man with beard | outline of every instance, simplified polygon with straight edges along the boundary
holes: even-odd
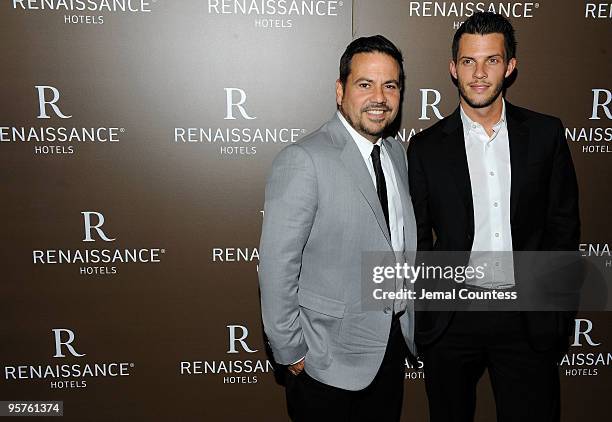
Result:
[[[408,178],[404,148],[388,132],[398,113],[404,76],[401,52],[385,37],[379,35],[357,39],[350,43],[340,60],[340,74],[336,84],[337,111],[329,122],[297,143],[286,148],[275,158],[266,188],[264,218],[260,247],[259,276],[263,323],[275,361],[288,366],[286,393],[289,414],[294,421],[399,421],[405,375],[405,360],[409,347],[413,348],[414,313],[406,300],[387,300],[376,310],[369,311],[362,306],[361,272],[362,254],[368,251],[385,251],[397,256],[416,249],[416,225],[407,183]]]
[[[578,249],[580,231],[577,182],[562,123],[559,119],[514,106],[503,99],[504,81],[512,75],[516,65],[514,29],[505,17],[491,13],[476,13],[463,23],[454,36],[450,72],[458,87],[461,104],[454,113],[411,139],[408,151],[409,182],[418,228],[418,251],[466,251],[467,255],[482,251],[570,251]],[[484,371],[488,370],[495,398],[498,421],[559,421],[559,379],[557,359],[567,345],[572,319],[568,312],[501,312],[431,311],[416,313],[416,344],[424,363],[425,379],[432,422],[469,422],[473,420],[476,400],[476,386]],[[521,286],[511,263],[499,288],[512,288]]]

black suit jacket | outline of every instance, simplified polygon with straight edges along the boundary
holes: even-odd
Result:
[[[514,251],[572,251],[578,249],[580,233],[577,181],[563,126],[559,119],[514,106],[506,101],[506,117],[509,139],[511,170],[511,193],[510,202],[512,243]],[[454,113],[431,127],[412,137],[408,148],[409,184],[417,222],[418,250],[471,251],[474,234],[474,216],[471,185],[460,112],[458,107]],[[524,312],[523,316],[532,346],[540,350],[557,346],[569,332],[572,315],[558,312]],[[452,312],[422,312],[417,315],[416,341],[422,345],[432,342],[444,331],[452,316]]]

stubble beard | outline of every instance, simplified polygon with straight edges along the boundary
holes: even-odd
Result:
[[[461,97],[470,107],[475,108],[483,108],[489,106],[495,102],[502,92],[504,83],[503,81],[493,86],[495,87],[494,92],[487,98],[478,102],[471,99],[468,94],[464,84],[460,82],[457,84],[459,88],[459,93]]]
[[[385,132],[389,126],[390,126],[391,122],[387,122],[381,127],[374,130],[367,127],[363,124],[361,120],[357,122],[353,121],[350,116],[346,113],[341,104],[340,111],[343,116],[351,126],[360,134],[365,135],[371,136],[376,138],[380,138]],[[365,111],[361,109],[360,113],[364,113]]]

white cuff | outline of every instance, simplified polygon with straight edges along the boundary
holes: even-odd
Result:
[[[303,357],[296,361],[290,364],[290,365],[294,365],[304,360],[305,356],[303,356]]]

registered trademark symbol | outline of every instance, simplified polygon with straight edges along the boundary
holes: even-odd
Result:
[[[343,2],[341,0],[339,3],[340,8],[341,7],[343,6]]]
[[[306,133],[306,130],[305,129],[301,129],[301,131],[302,133]]]
[[[130,363],[130,367],[134,368],[133,367],[135,366],[134,363]]]
[[[123,133],[125,132],[125,128],[120,128],[120,132]]]
[[[539,6],[539,3],[536,3],[535,6],[535,8],[539,8],[540,4]]]
[[[165,249],[161,249],[161,253],[163,254],[167,251]]]

